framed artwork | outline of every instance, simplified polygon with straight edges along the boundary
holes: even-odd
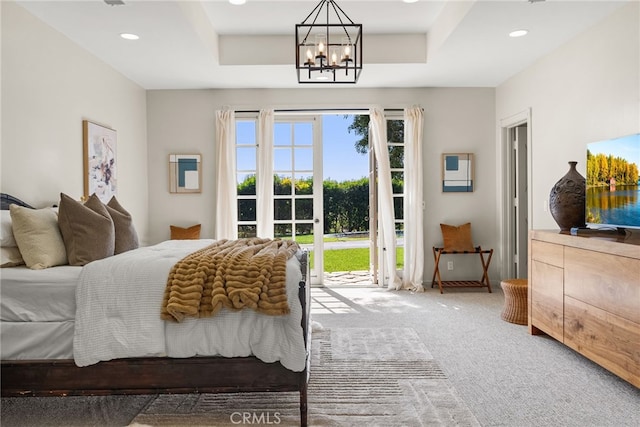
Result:
[[[201,161],[201,155],[197,154],[169,154],[169,165],[170,193],[200,193],[202,184]]]
[[[85,199],[95,193],[103,203],[107,203],[111,198],[117,194],[117,134],[115,130],[83,119],[83,143],[84,163],[83,167],[84,181],[84,195]]]
[[[442,192],[474,192],[474,174],[473,153],[444,153],[442,156]]]

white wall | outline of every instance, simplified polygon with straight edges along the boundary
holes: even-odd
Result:
[[[638,2],[634,2],[563,46],[497,88],[332,89],[148,91],[143,90],[11,2],[2,2],[2,100],[1,189],[38,206],[56,203],[59,191],[78,197],[82,194],[82,118],[106,124],[118,130],[119,200],[132,212],[143,241],[155,243],[169,237],[169,224],[203,223],[203,237],[213,237],[215,204],[215,111],[227,106],[236,109],[366,107],[376,103],[385,108],[399,108],[416,104],[425,108],[424,154],[425,214],[425,281],[430,281],[433,265],[430,247],[441,242],[439,224],[472,221],[475,242],[496,249],[495,261],[501,259],[498,234],[497,182],[501,165],[496,161],[497,125],[500,120],[532,108],[532,196],[534,216],[531,223],[534,228],[556,228],[554,221],[544,209],[550,188],[566,172],[568,160],[579,160],[579,169],[584,175],[585,143],[640,131],[639,83],[640,43]],[[476,191],[471,194],[443,194],[440,189],[440,157],[443,152],[473,152],[476,156]],[[203,153],[203,194],[173,195],[168,192],[168,153]],[[456,271],[460,276],[478,267],[474,263]],[[493,262],[490,277],[497,278],[497,261]]]
[[[640,6],[638,2],[633,2],[543,58],[496,89],[496,119],[501,120],[530,108],[532,113],[532,138],[531,142],[532,164],[532,186],[531,191],[533,217],[530,222],[534,229],[555,229],[559,228],[546,208],[551,188],[568,170],[568,161],[578,161],[578,171],[585,176],[586,143],[640,132]]]
[[[147,97],[149,152],[149,175],[150,241],[155,242],[169,238],[169,225],[188,225],[203,223],[202,237],[213,237],[215,216],[215,111],[227,106],[240,110],[254,110],[262,108],[367,108],[374,103],[386,108],[400,108],[418,104],[425,109],[424,148],[424,194],[426,202],[425,219],[425,280],[430,281],[433,267],[432,246],[442,243],[439,223],[460,224],[471,220],[473,226],[473,233],[477,243],[499,250],[495,220],[496,194],[495,190],[496,168],[494,152],[495,130],[495,107],[494,88],[354,89],[352,88],[320,89],[315,88],[284,90],[204,90],[182,91],[149,91]],[[473,152],[476,156],[476,190],[472,193],[441,193],[440,161],[442,152]],[[168,189],[168,157],[169,153],[201,153],[203,157],[203,194],[169,194]],[[465,274],[465,262],[453,271],[461,276]],[[474,278],[478,272],[479,261],[474,258],[472,265]]]
[[[141,240],[146,242],[148,231],[146,104],[145,91],[55,30],[46,25],[14,3],[2,1],[2,79],[1,184],[1,191],[11,194],[37,207],[58,203],[60,191],[78,199],[83,193],[83,157],[82,120],[86,119],[111,127],[117,131],[118,200],[132,215]]]

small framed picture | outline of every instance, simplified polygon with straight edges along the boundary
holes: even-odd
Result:
[[[83,168],[84,180],[84,195],[85,199],[95,193],[103,203],[108,203],[112,196],[117,195],[117,162],[116,158],[117,144],[117,134],[115,130],[83,119],[83,141],[84,161]]]
[[[474,165],[472,153],[444,153],[442,156],[442,192],[474,192]]]
[[[169,177],[170,181],[169,189],[170,193],[200,193],[202,185],[201,158],[201,154],[169,154]]]

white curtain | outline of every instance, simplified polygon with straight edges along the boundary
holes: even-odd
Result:
[[[274,122],[274,110],[260,110],[258,122],[258,139],[257,192],[257,236],[264,238],[274,238],[274,207],[273,184],[273,144]]]
[[[215,239],[237,239],[237,190],[235,172],[236,163],[235,138],[235,112],[226,110],[216,112],[216,133],[217,177],[216,221],[215,234]]]
[[[405,174],[404,179],[404,217],[405,221],[404,238],[404,268],[402,277],[403,288],[421,292],[424,291],[423,284],[424,259],[423,214],[422,142],[423,126],[423,110],[419,107],[405,108],[404,115],[404,142],[405,146],[404,159]]]
[[[402,282],[399,277],[396,270],[396,242],[395,223],[391,177],[390,164],[387,139],[387,130],[386,121],[383,110],[376,107],[370,108],[370,141],[376,157],[378,173],[379,230],[384,255],[384,259],[389,276],[388,289],[399,290],[402,286]]]

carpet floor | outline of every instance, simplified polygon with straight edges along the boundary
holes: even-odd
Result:
[[[314,332],[312,343],[312,366],[308,392],[309,422],[310,426],[352,426],[356,425],[379,426],[479,426],[478,422],[458,395],[439,366],[412,328],[335,328]],[[161,395],[152,400],[134,419],[132,425],[169,426],[231,426],[241,424],[256,424],[299,425],[299,393],[239,393],[241,394]]]

